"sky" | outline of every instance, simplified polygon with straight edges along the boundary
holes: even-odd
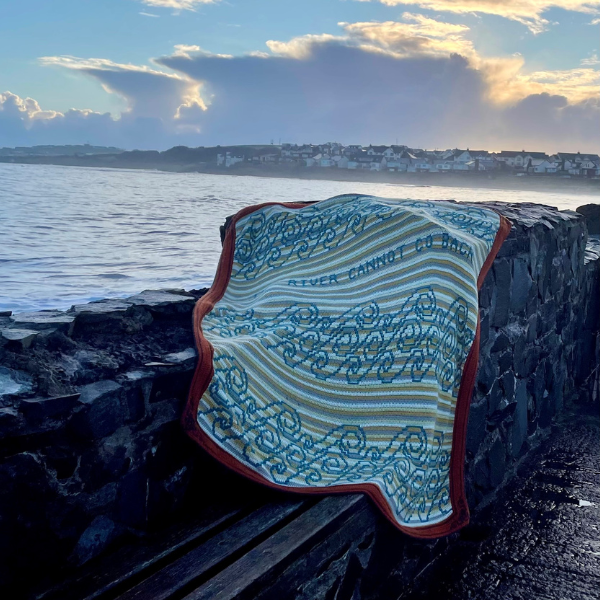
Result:
[[[175,145],[200,146],[281,142],[316,143],[406,144],[411,147],[580,152],[600,151],[600,0],[269,0],[30,0],[0,3],[0,147],[58,144],[114,145],[126,149],[166,149]]]

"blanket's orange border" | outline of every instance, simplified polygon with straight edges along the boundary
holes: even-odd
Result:
[[[182,424],[187,434],[212,456],[236,472],[254,481],[282,491],[315,494],[365,492],[384,514],[397,528],[413,537],[429,539],[447,535],[458,530],[469,522],[469,512],[464,489],[464,467],[466,432],[471,397],[478,367],[480,328],[478,319],[476,335],[464,365],[461,383],[456,405],[450,468],[450,493],[452,512],[446,520],[435,524],[412,528],[400,525],[396,520],[390,507],[378,487],[371,483],[341,485],[322,488],[293,487],[280,485],[267,480],[222,449],[201,429],[197,421],[198,404],[213,376],[213,348],[203,335],[201,325],[202,319],[224,295],[231,275],[235,242],[235,224],[243,217],[266,206],[278,205],[293,209],[305,207],[308,203],[265,203],[244,208],[234,216],[226,232],[223,247],[214,282],[211,288],[196,304],[193,317],[194,333],[199,356],[198,364],[192,382],[187,403],[182,416]],[[491,250],[479,274],[477,284],[479,289],[511,227],[510,221],[500,215],[500,226]]]

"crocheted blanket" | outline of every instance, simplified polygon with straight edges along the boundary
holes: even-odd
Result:
[[[415,537],[430,538],[448,534],[467,524],[469,515],[464,492],[463,473],[467,416],[478,362],[478,289],[510,228],[509,221],[487,208],[441,201],[391,200],[369,196],[347,195],[316,203],[261,204],[239,211],[228,227],[214,285],[195,307],[194,324],[199,360],[182,421],[187,433],[216,458],[243,475],[276,488],[309,493],[366,492],[395,526]]]

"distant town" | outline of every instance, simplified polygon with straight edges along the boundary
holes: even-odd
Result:
[[[133,168],[153,168],[186,172],[236,172],[242,174],[262,172],[275,177],[279,171],[285,177],[292,171],[302,177],[301,171],[321,172],[318,176],[336,172],[365,172],[397,174],[407,173],[478,174],[494,178],[498,176],[549,176],[571,178],[600,179],[600,158],[598,154],[565,152],[550,154],[542,151],[504,150],[497,152],[466,149],[426,150],[400,145],[348,145],[333,142],[322,144],[296,144],[198,147],[177,146],[165,151],[125,151],[117,148],[86,145],[0,148],[0,162],[14,162]]]
[[[511,171],[517,174],[521,173],[552,174],[592,177],[600,177],[600,157],[596,154],[567,153],[561,152],[552,155],[536,151],[503,151],[496,153],[480,150],[463,149],[431,150],[416,149],[401,145],[373,145],[365,146],[328,143],[321,145],[305,145],[285,144],[272,149],[266,148],[251,154],[226,152],[217,154],[217,165],[229,168],[240,162],[269,162],[279,164],[292,163],[308,167],[397,172],[422,173],[427,172],[431,173],[481,171]]]

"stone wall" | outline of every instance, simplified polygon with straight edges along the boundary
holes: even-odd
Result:
[[[110,548],[113,542],[168,524],[188,503],[196,506],[218,502],[213,486],[207,494],[206,481],[237,477],[224,471],[184,435],[178,423],[196,361],[191,325],[192,307],[203,290],[146,292],[123,300],[107,300],[74,307],[67,312],[51,311],[16,315],[0,314],[0,589],[25,576],[32,583],[51,572],[81,564]],[[467,491],[471,508],[488,501],[513,472],[518,462],[547,430],[566,404],[598,402],[598,325],[599,253],[588,244],[585,220],[579,214],[533,205],[494,205],[512,221],[514,226],[481,290],[481,336],[480,369],[472,401],[467,444]]]
[[[466,482],[469,504],[472,509],[488,496],[514,472],[514,465],[549,428],[553,420],[566,404],[598,402],[598,344],[600,281],[599,255],[588,242],[586,223],[577,212],[552,210],[533,204],[494,206],[513,222],[513,227],[480,291],[481,344],[478,376],[472,400],[468,425]]]

